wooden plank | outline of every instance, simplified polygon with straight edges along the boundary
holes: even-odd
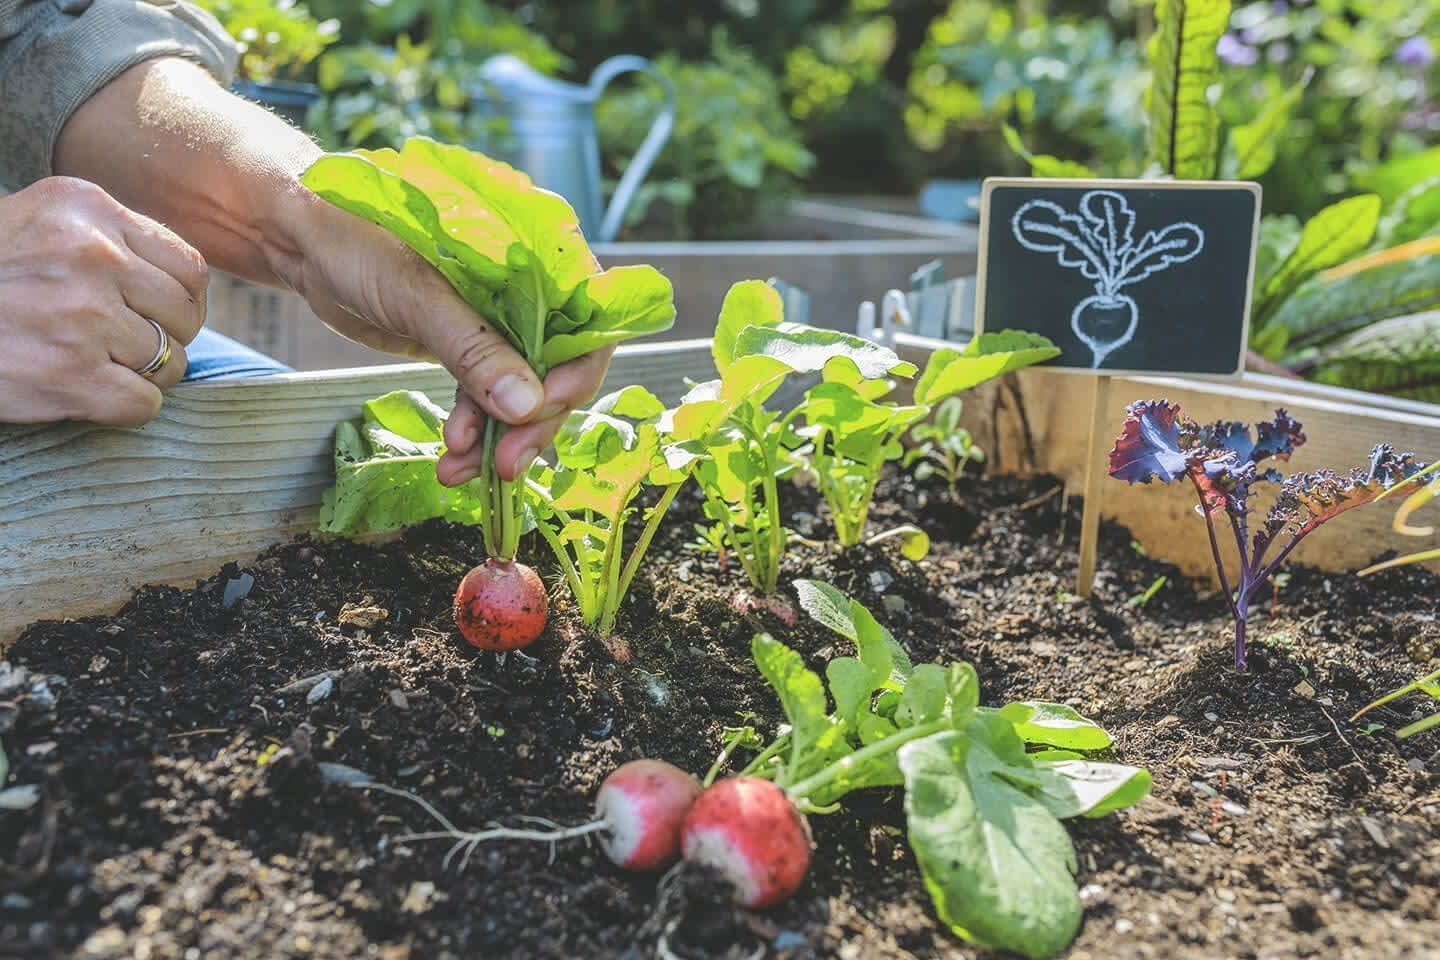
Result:
[[[1091,405],[1091,416],[1086,435],[1088,439],[1083,470],[1084,500],[1080,538],[1076,592],[1081,598],[1088,598],[1092,592],[1098,543],[1098,532],[1105,489],[1109,424],[1105,418],[1112,378],[1107,375],[1094,378]]]
[[[1374,444],[1387,441],[1428,461],[1440,457],[1440,405],[1394,400],[1379,406],[1364,402],[1370,395],[1311,383],[1298,386],[1282,378],[1247,373],[1228,381],[1143,377],[1114,377],[1104,419],[1116,435],[1129,402],[1160,397],[1180,404],[1185,413],[1199,421],[1229,419],[1252,422],[1271,418],[1280,406],[1301,422],[1308,439],[1284,468],[1284,472],[1329,468],[1342,471],[1365,463]],[[1212,576],[1213,563],[1190,486],[1183,485],[1130,487],[1114,480],[1104,499],[1104,516],[1125,524],[1151,554],[1175,563],[1192,576]],[[1091,387],[1082,378],[1028,369],[1016,375],[1040,470],[1056,474],[1076,493],[1084,481]],[[1408,553],[1440,547],[1440,533],[1428,538],[1401,536],[1390,529],[1397,501],[1349,511],[1309,536],[1292,556],[1297,561],[1337,572],[1354,571],[1388,549]],[[966,400],[965,423],[986,450],[989,466],[1005,472],[1029,472],[1020,425],[1014,411],[996,405],[996,387],[988,384]],[[920,359],[940,342],[900,335],[896,342],[908,359]]]
[[[358,415],[362,402],[392,389],[418,389],[448,409],[453,400],[454,381],[441,367],[425,364],[401,365],[184,385],[171,390],[158,419],[140,430],[123,431],[82,424],[0,427],[0,597],[0,645],[35,619],[99,613],[117,608],[138,587],[148,583],[181,583],[209,574],[226,561],[248,559],[267,546],[314,528],[322,492],[331,484],[333,429],[338,420]],[[618,349],[606,387],[642,382],[671,403],[686,391],[686,378],[704,379],[714,374],[707,339]]]

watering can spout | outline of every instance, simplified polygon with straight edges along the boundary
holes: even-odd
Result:
[[[530,175],[537,184],[564,196],[575,209],[583,230],[592,241],[607,242],[613,240],[638,189],[673,129],[675,101],[672,85],[644,58],[625,54],[602,61],[584,86],[545,76],[516,56],[502,53],[481,65],[476,99],[504,122],[509,131],[500,153],[503,158]],[[610,81],[619,75],[633,72],[648,73],[661,84],[665,99],[660,112],[621,177],[607,208],[602,204],[600,155],[593,107]]]

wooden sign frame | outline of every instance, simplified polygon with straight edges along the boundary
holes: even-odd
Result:
[[[1243,372],[1248,343],[1261,215],[1262,191],[1258,183],[1247,181],[1196,181],[1121,179],[1073,179],[1018,177],[993,177],[985,179],[981,192],[974,322],[976,336],[987,330],[985,311],[992,193],[998,188],[1019,187],[1035,189],[1053,188],[1079,191],[1084,189],[1151,190],[1246,190],[1254,196],[1254,211],[1250,231],[1250,250],[1239,344],[1234,369],[1228,372],[1202,373],[1161,368],[1145,369],[1123,368],[1087,368],[1046,364],[1043,369],[1059,373],[1095,376],[1181,376],[1197,379],[1228,380]]]

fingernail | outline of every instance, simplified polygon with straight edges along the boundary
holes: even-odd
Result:
[[[567,410],[566,404],[555,402],[547,403],[536,420],[547,420]]]
[[[532,380],[516,374],[510,374],[501,378],[490,391],[492,401],[506,417],[519,421],[530,417],[542,403],[544,398],[542,389]]]
[[[447,486],[458,487],[476,478],[479,474],[481,468],[477,467],[467,468],[454,475]]]
[[[521,453],[516,459],[515,464],[515,475],[517,478],[523,476],[538,456],[539,450],[535,448],[528,448]]]

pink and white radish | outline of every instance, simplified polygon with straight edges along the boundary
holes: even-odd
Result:
[[[605,854],[620,868],[636,871],[654,871],[668,866],[680,859],[680,835],[685,816],[702,790],[696,777],[664,761],[641,759],[622,764],[604,780],[596,795],[594,821],[568,828],[532,829],[495,826],[479,831],[462,831],[415,793],[370,781],[354,785],[405,797],[422,807],[445,829],[397,836],[396,842],[447,839],[454,843],[441,864],[445,866],[459,853],[461,870],[480,843],[495,840],[537,841],[552,844],[562,840],[597,834]]]
[[[781,788],[764,779],[740,776],[719,781],[705,790],[690,808],[681,831],[681,853],[686,862],[705,864],[715,868],[734,886],[736,902],[749,907],[764,907],[783,901],[795,893],[804,880],[811,859],[811,836],[806,820]]]

